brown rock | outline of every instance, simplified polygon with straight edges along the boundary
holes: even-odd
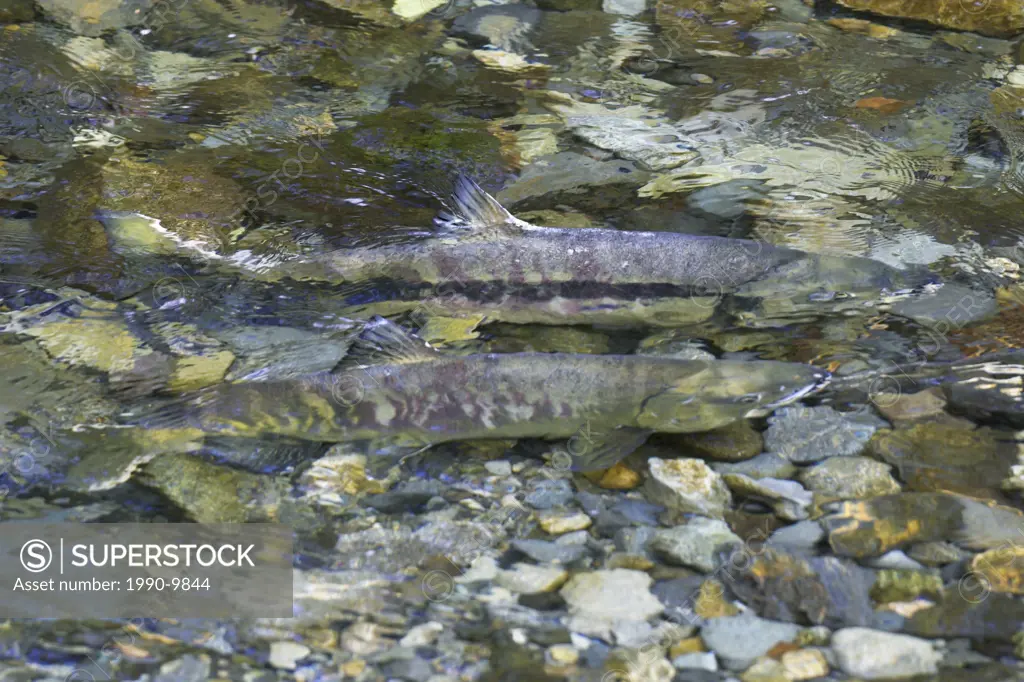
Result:
[[[950,29],[971,31],[998,37],[1010,37],[1024,30],[1024,5],[1018,0],[838,0],[839,4],[857,10],[893,17],[924,21]]]

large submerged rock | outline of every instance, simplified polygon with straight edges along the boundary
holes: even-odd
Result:
[[[856,10],[867,11],[887,16],[924,21],[950,29],[972,31],[998,37],[1008,37],[1024,31],[1024,5],[1017,0],[838,0],[839,4]]]

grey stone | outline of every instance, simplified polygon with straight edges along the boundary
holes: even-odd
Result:
[[[993,292],[953,282],[947,282],[933,294],[925,296],[913,296],[894,303],[891,310],[893,314],[913,319],[931,330],[931,335],[937,338],[945,338],[951,330],[989,317],[997,312],[998,305]]]
[[[520,52],[529,47],[529,35],[538,26],[544,14],[539,10],[519,4],[508,4],[479,7],[457,18],[451,28],[451,34],[467,38],[479,46],[490,45],[509,52]]]
[[[792,642],[797,638],[802,628],[794,624],[762,619],[747,612],[736,616],[716,618],[708,621],[701,630],[701,637],[708,649],[714,652],[725,668],[732,670],[745,670],[759,657],[765,654],[780,642]]]
[[[650,475],[644,487],[648,497],[653,502],[674,510],[699,514],[720,519],[732,501],[732,497],[721,476],[711,469],[701,460],[688,458],[665,460],[656,457],[648,460]]]
[[[570,564],[581,559],[588,554],[586,546],[577,544],[564,544],[544,540],[528,539],[518,539],[511,542],[512,548],[539,563],[549,563]]]
[[[809,520],[803,520],[775,531],[768,539],[766,543],[769,547],[776,547],[792,549],[811,549],[824,539],[825,533],[817,521]]]
[[[517,181],[499,193],[496,198],[506,206],[513,205],[555,194],[599,190],[603,188],[619,188],[626,189],[644,184],[650,177],[650,173],[639,169],[633,162],[615,159],[602,161],[574,152],[562,152],[548,157],[539,158],[526,168]]]
[[[911,558],[901,550],[893,550],[879,557],[869,559],[865,563],[870,567],[882,569],[895,569],[922,570],[924,566]]]
[[[777,516],[783,519],[793,521],[805,519],[809,515],[807,510],[813,501],[813,495],[795,481],[773,478],[754,479],[740,474],[725,474],[724,481],[738,497],[760,500],[770,505]]]
[[[717,472],[723,475],[732,473],[745,475],[755,479],[766,478],[778,478],[782,479],[789,478],[797,472],[797,467],[776,453],[763,453],[753,458],[745,461],[732,463],[720,462],[713,462],[709,465]]]
[[[631,554],[640,555],[646,554],[646,549],[648,542],[658,533],[657,529],[650,527],[644,527],[634,528],[623,528],[616,532],[613,539],[616,547],[619,551]]]
[[[154,682],[205,682],[211,674],[211,666],[209,658],[205,656],[198,657],[191,655],[186,655],[162,665],[157,675],[153,677]]]
[[[571,483],[564,479],[546,479],[538,482],[530,492],[525,495],[524,501],[535,509],[547,509],[568,504],[574,498],[574,492]]]
[[[684,135],[673,126],[666,123],[614,115],[581,115],[567,117],[567,125],[577,137],[598,148],[613,152],[619,157],[637,162],[641,167],[653,171],[663,171],[678,167],[698,157],[699,153],[688,144]]]
[[[865,457],[831,457],[818,464],[801,471],[800,480],[807,488],[823,497],[841,499],[861,499],[900,492],[900,484],[890,475],[891,467],[887,464]]]
[[[766,449],[796,463],[810,463],[836,456],[853,456],[861,453],[876,430],[889,426],[885,421],[867,412],[841,413],[828,406],[801,407],[786,407],[776,411],[769,419],[769,426],[764,435]]]
[[[741,539],[731,531],[724,521],[702,517],[695,517],[685,525],[657,531],[648,546],[653,553],[674,564],[695,568],[704,572],[713,572],[718,566],[717,555],[728,547],[742,545]]]
[[[711,652],[696,653],[684,654],[677,657],[672,661],[674,667],[678,669],[699,669],[714,672],[718,670],[718,663],[715,654]]]
[[[497,576],[495,582],[499,585],[515,593],[522,594],[530,594],[555,591],[568,579],[568,573],[560,567],[547,565],[543,566],[519,563],[512,566],[509,570],[501,571]]]

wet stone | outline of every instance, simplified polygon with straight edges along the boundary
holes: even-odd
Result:
[[[879,418],[867,412],[841,413],[828,406],[813,407],[787,407],[776,411],[769,419],[769,426],[764,435],[766,450],[776,453],[794,463],[810,463],[836,456],[854,456],[862,452],[877,429],[885,428],[889,425]]]
[[[783,549],[810,549],[814,547],[824,539],[825,533],[818,521],[804,520],[776,530],[767,540],[767,546]]]
[[[772,548],[763,550],[756,555],[742,554],[732,560],[731,568],[723,574],[724,581],[735,595],[762,617],[791,622],[807,622],[833,627],[848,625],[868,625],[874,622],[874,606],[869,594],[875,580],[875,573],[847,559],[808,556]]]
[[[384,493],[369,495],[363,498],[362,503],[366,506],[371,507],[385,514],[410,513],[422,509],[428,501],[442,492],[443,488],[439,482],[416,479],[403,485],[398,489]]]
[[[951,493],[900,493],[870,499],[866,501],[838,503],[821,521],[828,534],[829,544],[837,554],[858,557],[880,556],[891,550],[913,543],[940,541],[952,539],[960,546],[971,549],[992,549],[1017,538],[1024,525],[1024,516],[1018,510]]]
[[[767,620],[748,614],[741,614],[736,616],[711,620],[701,628],[701,637],[709,650],[714,652],[725,668],[733,671],[746,669],[759,657],[765,654],[780,643],[794,641],[802,628],[794,624]]]
[[[752,427],[748,421],[741,420],[724,427],[701,433],[676,436],[672,441],[685,454],[722,462],[739,462],[749,460],[762,452],[763,442],[761,434]]]
[[[544,510],[568,504],[574,498],[574,492],[571,484],[568,480],[562,479],[550,480],[546,479],[537,483],[533,489],[525,495],[524,502],[535,509]]]
[[[766,452],[746,461],[733,463],[715,462],[711,464],[712,469],[722,475],[731,474],[741,474],[754,479],[767,478],[773,478],[784,479],[792,477],[798,470],[796,466],[788,460],[775,453]]]
[[[781,655],[781,661],[784,677],[788,680],[796,682],[827,676],[830,670],[829,664],[824,653],[817,649],[804,649],[796,651],[789,651]]]
[[[718,671],[718,664],[715,654],[710,652],[681,654],[672,660],[673,666],[679,670],[703,670],[713,672]]]
[[[720,519],[731,503],[731,495],[721,476],[712,470],[703,461],[695,459],[685,459],[665,460],[658,458],[651,458],[648,463],[650,468],[650,475],[645,488],[650,501],[664,506],[669,509],[684,512],[690,512]]]
[[[634,554],[644,554],[647,546],[650,541],[659,531],[652,527],[642,527],[636,528],[630,527],[620,529],[615,533],[613,538],[616,548],[623,552]]]
[[[297,667],[297,662],[310,654],[311,650],[307,647],[299,643],[288,641],[277,641],[270,644],[269,662],[272,666],[279,669],[289,670],[293,670]]]
[[[918,570],[924,568],[921,564],[910,558],[907,554],[900,550],[893,550],[881,556],[869,560],[864,563],[874,568],[885,569],[895,569]]]
[[[1012,434],[985,427],[977,428],[972,424],[958,420],[949,423],[925,422],[879,435],[872,442],[872,449],[883,459],[897,468],[900,476],[910,490],[925,491],[941,490],[1000,500],[1002,496],[998,492],[1018,457],[1018,447]]]
[[[800,480],[809,490],[825,499],[844,499],[848,498],[861,499],[900,492],[900,486],[890,473],[891,466],[866,457],[832,457],[801,471]]]
[[[899,569],[884,569],[877,572],[875,584],[871,587],[871,596],[876,603],[883,604],[891,602],[909,602],[921,597],[933,599],[941,596],[943,589],[942,579],[936,571],[905,570]]]
[[[501,571],[494,581],[499,585],[515,593],[528,594],[556,591],[568,578],[568,573],[563,569],[551,566],[539,566],[521,563],[513,565],[510,570]]]
[[[837,0],[840,4],[855,10],[867,11],[886,16],[926,21],[939,26],[956,30],[973,31],[997,37],[1010,37],[1024,30],[1024,8],[1015,0],[988,0],[976,3],[969,3],[958,0],[933,0],[929,2],[907,2],[903,0]]]
[[[831,646],[836,655],[838,666],[845,674],[866,679],[896,679],[937,673],[941,656],[928,641],[914,637],[863,628],[846,628],[833,634]]]
[[[939,566],[960,561],[965,556],[964,552],[951,543],[939,541],[917,543],[909,546],[906,551],[907,555],[912,559],[928,566]]]
[[[570,618],[569,626],[572,631],[609,639],[613,625],[620,621],[644,621],[662,612],[665,608],[650,591],[652,579],[644,573],[622,569],[577,574],[563,587],[560,593],[569,606]],[[622,599],[627,593],[631,598]]]
[[[46,15],[55,21],[67,26],[80,35],[97,36],[103,32],[113,28],[121,28],[143,23],[145,13],[153,3],[147,0],[133,0],[129,3],[118,0],[100,0],[96,2],[82,3],[71,0],[36,0],[39,6]]]
[[[538,563],[555,563],[566,565],[579,560],[588,555],[588,549],[583,545],[567,545],[544,540],[528,539],[512,540],[511,547],[515,550],[527,556]]]
[[[534,8],[516,4],[479,7],[457,18],[451,29],[453,35],[465,37],[480,46],[489,45],[512,52],[518,52],[528,47],[529,34],[539,25],[544,13]]]
[[[714,571],[718,566],[717,558],[721,552],[726,551],[741,544],[741,539],[731,531],[724,521],[702,517],[694,517],[685,525],[669,529],[658,530],[653,536],[648,544],[649,549],[656,555],[673,564],[689,567],[708,573]]]
[[[779,518],[792,521],[805,519],[808,515],[808,508],[813,500],[813,496],[797,482],[772,478],[753,479],[739,474],[727,474],[722,478],[738,498],[748,498],[763,501],[770,506]]]
[[[937,416],[943,414],[946,403],[941,391],[935,388],[915,393],[884,394],[873,396],[872,401],[885,418],[894,423],[917,420]]]
[[[970,562],[968,568],[973,578],[981,581],[985,588],[997,592],[1016,594],[1024,594],[1024,546],[1009,545],[984,552],[973,557]]]
[[[548,510],[538,513],[538,523],[545,532],[553,535],[557,535],[585,529],[591,527],[592,519],[582,512],[571,512],[555,510]]]

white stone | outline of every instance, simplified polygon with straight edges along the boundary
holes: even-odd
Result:
[[[839,668],[847,675],[867,679],[893,679],[911,677],[919,675],[937,674],[937,665],[942,657],[929,641],[911,636],[858,627],[841,629],[834,633],[831,642]]]
[[[493,475],[502,476],[510,476],[512,473],[512,464],[507,460],[492,460],[484,463],[484,468]]]
[[[607,13],[625,16],[635,16],[643,13],[646,9],[646,0],[603,0],[602,9]]]
[[[665,460],[658,458],[652,458],[648,461],[650,476],[646,484],[647,495],[651,501],[679,511],[695,513],[714,518],[722,518],[727,507],[731,504],[732,496],[721,475],[714,471],[702,460],[685,458]]]
[[[272,666],[279,669],[293,670],[297,667],[297,662],[310,654],[311,650],[307,646],[290,641],[276,641],[271,643],[269,654],[269,661]]]
[[[395,0],[392,11],[398,16],[404,19],[412,21],[421,17],[441,6],[445,5],[448,0]]]
[[[569,630],[611,641],[611,630],[618,621],[644,621],[662,612],[665,608],[649,590],[653,579],[644,572],[626,569],[613,569],[577,574],[559,592],[568,604],[570,615]]]
[[[535,565],[523,563],[517,563],[509,570],[501,571],[496,578],[497,584],[513,592],[523,594],[532,594],[544,592],[552,592],[562,586],[568,578],[568,573],[560,567],[555,565]]]
[[[399,644],[404,647],[411,647],[430,646],[444,629],[443,624],[435,621],[430,621],[411,628],[407,634],[400,640]]]

